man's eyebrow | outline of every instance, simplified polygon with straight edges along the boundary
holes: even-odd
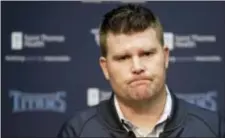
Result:
[[[154,48],[150,48],[142,49],[141,52],[144,52],[149,51],[147,52],[151,51],[149,52],[153,51],[151,52],[157,51],[157,48],[153,47]]]

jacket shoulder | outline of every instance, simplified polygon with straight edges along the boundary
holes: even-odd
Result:
[[[192,115],[197,117],[201,117],[199,118],[209,121],[208,119],[218,119],[218,115],[217,112],[213,111],[210,110],[202,107],[198,106],[197,105],[186,102],[185,103],[185,107],[186,105],[188,115]]]
[[[202,129],[204,128],[216,135],[218,135],[218,130],[221,129],[219,125],[220,125],[220,120],[219,115],[218,113],[201,107],[187,102],[186,101],[182,101],[184,102],[187,114],[187,118],[188,122],[192,124],[192,126],[196,127],[197,128]]]
[[[88,122],[92,120],[92,119],[96,117],[97,111],[97,106],[95,106],[93,107],[87,108],[78,112],[77,112],[64,123],[61,128],[58,134],[58,136],[59,138],[70,137],[79,137],[83,130],[83,129]]]

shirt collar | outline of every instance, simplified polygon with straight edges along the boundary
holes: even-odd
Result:
[[[171,115],[172,109],[172,98],[169,90],[166,84],[166,92],[167,96],[166,99],[166,103],[164,107],[163,113],[157,123],[158,124],[162,123],[162,122],[166,121],[167,118]],[[114,102],[117,114],[118,114],[118,116],[121,121],[123,120],[127,120],[124,116],[119,106],[118,100],[117,99],[115,94],[114,98]]]

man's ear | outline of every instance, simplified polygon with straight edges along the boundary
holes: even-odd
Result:
[[[99,63],[104,75],[107,81],[108,79],[109,81],[109,77],[107,63],[107,59],[105,57],[101,56],[99,59]]]
[[[165,45],[163,48],[164,56],[165,60],[165,64],[166,70],[168,68],[169,64],[169,60],[170,52],[169,48]]]

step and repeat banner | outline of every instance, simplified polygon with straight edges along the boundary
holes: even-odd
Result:
[[[56,136],[62,123],[78,111],[97,104],[101,101],[107,99],[111,93],[111,87],[105,80],[99,66],[98,59],[100,55],[98,27],[103,15],[111,9],[123,3],[124,2],[71,2],[1,2],[1,61],[2,65],[1,104],[1,129],[2,137],[7,136],[9,137],[14,136],[23,137],[27,136],[44,137],[52,137]],[[224,76],[224,65],[223,67],[225,44],[225,2],[146,2],[142,4],[151,9],[154,13],[158,15],[164,27],[164,38],[171,51],[167,82],[168,87],[179,97],[189,102],[212,111],[220,112],[222,115],[225,111]]]

